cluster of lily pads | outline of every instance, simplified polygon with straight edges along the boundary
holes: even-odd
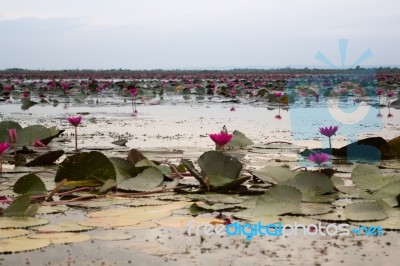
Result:
[[[91,95],[108,95],[121,96],[124,100],[130,98],[134,104],[138,100],[145,101],[154,97],[162,98],[166,95],[181,95],[188,100],[192,94],[199,100],[205,97],[219,96],[228,98],[228,101],[236,102],[243,97],[249,97],[267,101],[274,104],[279,103],[287,104],[302,98],[309,102],[314,101],[319,101],[321,97],[353,97],[360,98],[367,96],[375,95],[380,98],[377,104],[381,104],[381,97],[386,96],[390,104],[390,99],[399,94],[399,80],[398,75],[379,75],[368,73],[347,73],[313,75],[309,74],[223,74],[179,74],[147,75],[134,75],[118,79],[105,75],[95,75],[88,77],[78,77],[74,79],[70,77],[62,78],[58,76],[39,76],[35,79],[31,76],[8,75],[0,79],[0,94],[5,102],[21,102],[23,111],[37,104],[49,104],[58,105],[60,101],[81,103],[91,101],[87,97]],[[399,107],[399,102],[391,103],[395,107]]]

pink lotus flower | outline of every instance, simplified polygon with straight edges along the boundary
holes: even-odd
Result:
[[[75,117],[68,117],[67,119],[69,123],[75,127],[76,127],[80,124],[82,117],[83,116],[77,116]]]
[[[129,90],[129,91],[131,95],[131,96],[136,97],[138,94],[138,90],[136,88],[132,88],[130,89]]]
[[[275,97],[281,97],[282,96],[282,92],[280,91],[276,91],[274,94]]]
[[[379,88],[377,89],[375,90],[377,91],[375,91],[377,95],[382,95],[383,91],[383,89]]]
[[[387,93],[387,97],[389,97],[389,98],[394,96],[394,93],[392,91],[388,91]]]
[[[275,119],[279,119],[278,120],[282,119],[281,114],[280,116],[279,114],[275,116]]]
[[[323,135],[327,136],[329,139],[329,145],[330,149],[332,148],[331,143],[331,136],[333,136],[339,128],[338,126],[329,126],[331,127],[319,128],[319,132]]]
[[[310,155],[307,159],[315,163],[319,166],[320,166],[324,163],[330,160],[330,156],[328,154],[322,153],[315,153]]]
[[[223,132],[222,132],[220,133],[209,134],[209,136],[215,143],[217,147],[217,149],[224,149],[224,145],[231,141],[234,135],[230,134]]]
[[[63,90],[67,90],[69,88],[69,84],[67,83],[62,83],[60,84]]]
[[[16,143],[17,141],[17,133],[15,128],[10,129],[8,131],[11,144],[12,143]]]
[[[13,145],[14,153],[14,158],[16,155],[16,148],[17,136],[17,132],[15,128],[13,128],[8,130],[10,141]]]
[[[236,111],[236,110],[233,106],[230,110],[231,112]]]
[[[42,148],[43,147],[47,147],[43,142],[42,143],[40,139],[36,139],[38,140],[35,140],[34,145],[34,147]]]
[[[3,142],[5,143],[0,143],[0,155],[1,157],[4,152],[5,151],[10,147],[10,144],[7,142]]]
[[[0,143],[0,173],[2,173],[2,155],[10,146],[11,145],[7,142],[3,142],[5,143]]]
[[[331,127],[327,127],[323,128],[324,127],[319,128],[319,132],[323,135],[324,135],[330,138],[333,134],[334,135],[339,128],[338,126],[329,126]]]
[[[78,116],[76,117],[68,117],[67,119],[71,125],[73,125],[75,129],[75,151],[78,151],[77,138],[78,134],[77,133],[77,128],[81,121],[82,117],[83,116]]]

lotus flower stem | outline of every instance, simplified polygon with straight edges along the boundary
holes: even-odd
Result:
[[[78,135],[77,132],[77,127],[75,127],[75,150],[78,151],[77,140]]]
[[[2,172],[2,156],[0,156],[0,175]]]
[[[14,160],[16,157],[16,144],[14,141],[13,145],[14,155]]]
[[[75,130],[75,151],[78,151],[77,138],[78,137],[77,130],[78,125],[81,123],[82,116],[78,116],[76,117],[71,117],[67,118],[68,122],[72,125],[74,126]]]

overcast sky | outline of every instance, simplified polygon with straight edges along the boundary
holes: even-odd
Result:
[[[396,0],[235,0],[17,0],[0,0],[0,69],[16,67],[34,69],[81,69],[85,68],[98,69],[124,68],[133,69],[218,68],[247,67],[326,66],[315,58],[318,51],[325,55],[334,65],[341,66],[341,59],[338,44],[338,39],[348,39],[348,45],[345,65],[351,66],[368,48],[372,52],[372,56],[360,64],[361,66],[400,65],[400,1]]]

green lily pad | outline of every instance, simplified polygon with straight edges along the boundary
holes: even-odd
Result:
[[[374,191],[379,189],[388,184],[393,183],[400,180],[400,176],[383,176],[379,168],[375,166],[367,165],[357,165],[351,175],[352,179],[357,186],[362,189]]]
[[[55,206],[48,206],[44,205],[46,206],[39,206],[37,213],[40,214],[49,214],[62,213],[68,210],[69,209],[68,207],[63,205]]]
[[[298,189],[302,192],[303,198],[304,201],[319,202],[329,202],[334,200],[337,198],[336,195],[324,195],[326,194],[335,192],[333,184],[329,177],[325,175],[319,173],[311,172],[299,172],[294,178],[289,180],[284,183],[287,185],[292,186]]]
[[[30,216],[25,213],[29,208],[30,200],[30,196],[28,195],[22,195],[17,198],[4,210],[4,214],[2,214],[6,217],[17,217]]]
[[[43,182],[37,175],[31,173],[24,176],[18,179],[14,185],[13,190],[15,193],[29,195],[43,195],[47,193],[47,190],[44,183]]]
[[[205,182],[204,182],[203,178],[199,172],[196,169],[191,161],[186,159],[182,159],[181,162],[186,168],[190,173],[190,174],[194,176],[195,179],[199,181],[199,182],[202,186],[206,186]]]
[[[29,99],[24,98],[22,99],[21,100],[22,103],[21,110],[27,110],[31,107],[39,103],[32,101]]]
[[[248,220],[255,221],[262,219],[266,217],[273,217],[279,215],[295,212],[300,212],[300,204],[302,196],[301,192],[297,189],[293,187],[284,185],[278,185],[270,189],[264,194],[256,198],[254,207],[250,209],[236,213],[235,214],[236,217]]]
[[[342,210],[336,210],[336,211],[328,213],[318,215],[314,215],[311,217],[322,221],[337,222],[342,222],[347,221],[347,219],[344,214]]]
[[[64,179],[71,181],[78,181],[88,179],[93,179],[105,182],[109,179],[116,179],[116,171],[112,163],[105,155],[97,151],[93,151],[88,153],[85,152],[76,154],[68,157],[61,163],[55,177],[55,181],[59,182]]]
[[[400,209],[396,208],[392,208],[388,210],[386,210],[387,215],[388,213],[388,218],[383,220],[379,221],[379,226],[384,229],[387,230],[400,230]],[[377,226],[377,222],[360,222],[354,221],[353,224],[360,226],[367,226],[365,227]]]
[[[7,229],[0,229],[0,239],[6,238],[10,238],[22,236],[29,234],[29,231],[24,229],[16,229],[11,228]]]
[[[0,228],[25,228],[42,225],[47,224],[50,222],[48,220],[31,217],[0,217]]]
[[[47,239],[51,241],[51,243],[56,245],[59,244],[66,244],[77,243],[87,241],[91,239],[90,235],[82,233],[62,232],[60,233],[42,233],[29,235],[28,237],[32,239]]]
[[[17,130],[17,145],[33,145],[34,141],[38,139],[44,139],[50,137],[51,137],[51,133],[49,129],[41,125],[32,125],[19,130]]]
[[[116,172],[116,178],[117,182],[121,182],[121,181],[134,177],[138,175],[140,171],[129,161],[121,158],[111,157],[113,158],[109,158],[113,165],[114,165]]]
[[[47,239],[31,239],[27,237],[19,237],[15,238],[7,239],[0,240],[0,254],[3,253],[10,253],[28,251],[43,248],[48,246],[51,245],[51,241]]]
[[[266,182],[272,183],[275,184],[281,184],[291,179],[293,179],[296,174],[296,172],[290,170],[289,168],[277,166],[267,166],[259,170],[254,171],[253,174],[258,178]]]
[[[386,219],[388,216],[383,207],[377,202],[356,202],[358,203],[347,204],[344,210],[344,214],[347,219],[354,221],[376,221]]]
[[[142,160],[135,164],[135,167],[157,167],[157,165],[153,162],[150,160],[146,159],[142,159]]]
[[[25,166],[30,167],[42,166],[53,165],[64,153],[64,151],[62,150],[58,150],[56,151],[51,151],[42,155],[38,157],[37,157],[25,165]]]
[[[17,122],[11,121],[4,121],[0,122],[0,142],[2,142],[9,141],[9,137],[8,130],[11,129],[15,128],[17,130],[21,130],[22,128]]]
[[[399,194],[400,196],[400,181],[386,185],[378,190],[377,190],[372,193],[371,198],[376,199],[392,198],[396,198]]]
[[[146,169],[142,172],[142,173],[137,176],[133,178],[127,179],[118,184],[118,188],[123,190],[134,191],[152,191],[159,187],[163,181],[163,175],[157,168],[151,167]]]
[[[242,165],[239,160],[231,156],[227,156],[221,152],[215,151],[208,151],[201,155],[198,161],[199,165],[201,169],[201,173],[204,178],[208,178],[209,185],[213,187],[221,187],[230,183],[235,180],[239,178],[240,173],[242,169]]]
[[[241,132],[236,130],[233,133],[233,138],[230,142],[226,144],[228,148],[232,149],[243,148],[248,146],[254,144],[253,141],[252,141]]]
[[[295,211],[291,212],[292,214],[307,215],[312,215],[325,214],[330,212],[333,210],[332,205],[323,203],[300,203],[300,211]]]

